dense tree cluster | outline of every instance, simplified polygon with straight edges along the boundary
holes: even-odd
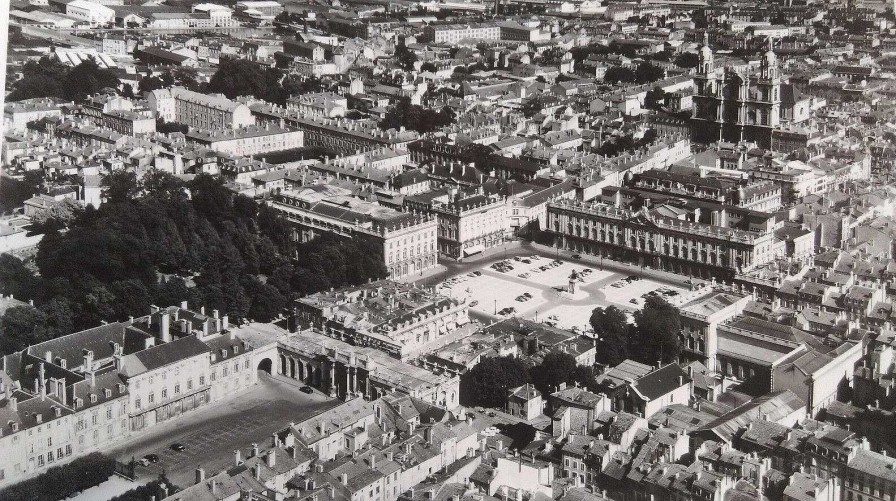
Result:
[[[403,97],[386,115],[379,123],[379,128],[384,130],[404,128],[422,133],[432,132],[455,122],[455,114],[447,107],[437,111],[412,104],[409,98]]]
[[[175,85],[184,87],[190,90],[200,91],[201,87],[197,81],[197,72],[195,68],[178,66],[166,71],[159,75],[155,76],[146,76],[141,79],[138,84],[138,93],[142,95],[145,92],[164,88],[168,88]]]
[[[414,66],[418,59],[416,53],[403,44],[400,44],[395,47],[394,56],[399,66],[406,71],[410,71],[414,69]]]
[[[605,83],[633,83],[642,84],[654,82],[663,78],[666,75],[663,69],[649,62],[642,62],[633,70],[629,68],[621,66],[614,66],[608,69],[605,74],[603,79]]]
[[[646,92],[644,103],[644,108],[652,110],[660,110],[661,107],[665,106],[665,101],[667,97],[667,93],[658,87],[656,87]]]
[[[55,501],[67,498],[106,481],[114,472],[115,460],[100,453],[94,452],[62,466],[55,466],[50,468],[43,474],[6,488],[0,491],[0,499],[7,501]]]
[[[598,362],[612,366],[628,358],[653,366],[658,362],[667,363],[676,360],[681,350],[679,335],[681,328],[678,310],[658,295],[650,295],[647,299],[643,308],[634,313],[634,324],[628,323],[625,313],[613,306],[605,308],[595,308],[589,321],[598,339],[597,350]]]
[[[37,61],[30,61],[25,64],[23,70],[23,77],[12,85],[13,89],[7,97],[7,101],[16,101],[33,98],[50,97],[61,98],[67,100],[79,100],[96,93],[106,88],[117,89],[120,83],[118,78],[113,71],[101,68],[92,58],[86,60],[74,67],[68,67],[50,56],[46,56]]]
[[[551,352],[544,357],[541,363],[530,368],[520,359],[512,357],[485,358],[461,377],[460,395],[462,405],[504,408],[509,390],[527,383],[533,384],[544,396],[557,391],[562,384],[577,384],[596,391],[598,386],[590,368],[578,365],[574,357],[568,353]]]
[[[519,359],[509,356],[504,357],[485,358],[470,370],[462,375],[460,385],[461,404],[467,406],[478,406],[502,408],[505,404],[508,390],[526,383],[528,378],[525,364]]]
[[[231,99],[241,96],[251,96],[274,103],[283,104],[290,96],[290,92],[280,83],[284,78],[283,72],[245,59],[226,58],[221,60],[217,70],[208,83],[205,91],[211,93],[220,93]]]
[[[386,276],[381,250],[365,239],[345,239],[325,235],[296,249],[285,221],[266,205],[260,205],[248,197],[232,194],[219,180],[203,174],[186,184],[166,173],[152,172],[139,181],[132,173],[120,171],[103,178],[106,201],[99,210],[89,207],[70,224],[67,232],[49,232],[39,245],[36,260],[39,276],[10,255],[0,258],[0,293],[34,300],[35,306],[11,307],[0,320],[0,352],[8,353],[54,337],[145,312],[150,304],[171,305],[184,300],[229,314],[231,318],[269,321],[279,314],[290,298],[334,287],[361,283]]]

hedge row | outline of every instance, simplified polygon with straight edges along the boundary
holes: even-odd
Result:
[[[64,465],[51,467],[43,474],[7,488],[0,490],[0,501],[58,501],[100,484],[105,481],[114,473],[115,465],[115,460],[97,452],[74,460]]]

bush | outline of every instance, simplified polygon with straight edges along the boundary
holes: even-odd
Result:
[[[43,474],[7,488],[0,491],[0,501],[55,501],[66,498],[94,486],[98,485],[108,479],[114,472],[115,460],[100,453],[95,452],[62,466],[51,467]]]

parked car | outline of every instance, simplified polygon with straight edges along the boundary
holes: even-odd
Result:
[[[183,444],[178,442],[174,442],[176,443],[171,444],[170,448],[175,451],[180,452],[186,450],[186,446]]]
[[[469,307],[474,307],[478,305],[479,304],[478,300],[474,300],[469,303]]]
[[[580,259],[581,257],[581,255],[579,254],[573,254],[571,257],[574,259]]]
[[[313,394],[313,390],[311,387],[307,386],[304,386],[300,388],[300,391],[307,394]]]

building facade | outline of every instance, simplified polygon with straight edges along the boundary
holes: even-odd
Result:
[[[653,215],[646,209],[637,212],[612,206],[571,201],[559,201],[548,203],[547,230],[554,234],[556,244],[564,249],[598,255],[696,276],[730,277],[739,272],[746,271],[770,262],[783,253],[783,242],[777,242],[772,232],[759,233]]]

